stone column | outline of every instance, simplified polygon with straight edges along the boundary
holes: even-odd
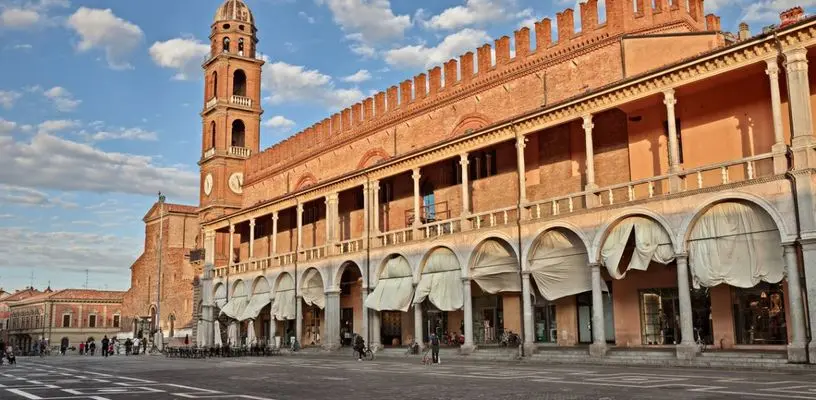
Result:
[[[202,323],[204,346],[211,346],[214,342],[214,336],[213,309],[214,307],[213,278],[215,258],[215,241],[216,235],[214,231],[209,230],[204,232],[205,263],[203,269],[200,292],[202,300],[202,310],[201,317]]]
[[[341,347],[339,342],[340,330],[340,291],[337,290],[326,291],[325,322],[326,329],[324,333],[324,349],[332,351],[336,350]]]
[[[303,218],[304,206],[302,203],[298,203],[296,208],[297,212],[297,250],[303,249],[302,237],[303,229]],[[300,340],[300,338],[297,339]]]
[[[234,245],[235,227],[232,223],[229,226],[229,237],[228,260],[228,266],[232,266],[234,263]]]
[[[470,202],[470,189],[468,169],[469,162],[467,153],[462,153],[464,154],[460,154],[460,159],[459,163],[461,167],[461,171],[462,201],[462,216],[465,217],[469,216],[471,213]]]
[[[255,232],[256,220],[257,219],[254,218],[250,219],[249,228],[249,258],[251,261],[254,257],[254,252]]]
[[[774,174],[782,174],[786,172],[788,168],[788,163],[786,155],[788,147],[785,143],[784,138],[783,118],[781,108],[781,98],[779,84],[779,69],[776,55],[774,57],[766,60],[767,67],[765,71],[769,78],[771,94],[771,103],[773,123],[774,139],[774,144],[772,148],[774,163]]]
[[[582,126],[584,130],[585,136],[586,169],[586,181],[585,190],[590,191],[598,189],[595,179],[594,157],[593,138],[593,133],[594,125],[592,122],[592,115],[588,114],[583,116],[583,122]],[[586,195],[585,201],[588,208],[600,205],[598,197],[593,192]]]
[[[296,331],[295,335],[302,348],[303,343],[300,343],[302,339],[303,329],[302,331],[303,325],[302,304],[303,302],[302,295],[298,293],[296,296],[296,313],[295,317],[296,323]]]
[[[421,176],[420,172],[420,168],[414,168],[412,176],[413,181],[414,193],[414,221],[413,225],[415,228],[422,225],[421,220],[421,203],[420,182]]]
[[[677,136],[677,131],[675,107],[677,103],[674,89],[669,89],[664,92],[664,103],[666,107],[667,113],[668,139],[669,151],[669,173],[673,174],[677,173],[681,170],[679,157],[680,151]],[[676,176],[672,176],[669,180],[670,186],[670,192],[675,193],[682,190],[682,181],[680,177]]]
[[[375,235],[380,234],[380,207],[379,200],[380,184],[378,180],[376,180],[371,182],[371,186],[370,189],[371,193],[372,213],[372,230]]]
[[[520,201],[522,205],[527,204],[526,187],[526,170],[525,159],[526,137],[523,135],[517,135],[516,140],[517,166],[518,178],[518,182],[520,190]]]
[[[535,342],[534,323],[532,299],[531,292],[530,271],[522,271],[522,294],[524,325],[524,339],[525,355],[532,355],[535,351]]]
[[[421,345],[423,342],[423,337],[422,314],[422,304],[414,304],[414,335],[416,343]]]
[[[332,242],[332,221],[333,219],[331,213],[330,196],[326,195],[324,201],[326,213],[325,211],[325,243],[329,246]],[[331,248],[328,250],[332,250]]]
[[[680,344],[676,347],[676,354],[679,359],[690,360],[696,356],[699,350],[695,342],[692,318],[692,311],[689,279],[688,254],[677,254],[676,259],[678,294],[680,313],[680,324],[682,340]]]
[[[369,340],[370,318],[370,310],[365,306],[365,302],[368,295],[368,290],[364,284],[361,288],[361,295],[362,323],[362,327],[358,333],[364,338],[368,341]]]
[[[462,283],[464,302],[463,310],[465,343],[459,351],[463,354],[470,354],[475,350],[473,324],[472,296],[471,289],[471,277],[466,277],[462,279]]]
[[[270,320],[269,337],[269,341],[270,345],[274,346],[275,344],[275,337],[277,334],[276,330],[277,326],[276,322],[277,322],[270,306]]]
[[[369,310],[370,315],[369,322],[370,320],[371,340],[370,346],[371,344],[372,351],[376,352],[383,348],[381,337],[381,327],[380,312],[373,310]]]
[[[363,201],[364,205],[363,226],[363,237],[368,237],[370,223],[369,223],[371,215],[369,197],[370,193],[370,186],[368,182],[363,182]]]
[[[277,252],[277,245],[278,223],[279,215],[278,211],[274,211],[272,219],[273,223],[272,239],[271,250],[271,254],[276,256]]]
[[[788,361],[794,363],[807,363],[807,358],[805,317],[805,313],[802,295],[797,252],[793,243],[784,244],[784,253],[786,265],[788,288],[787,296],[790,309],[790,325],[792,329],[791,342],[788,346]]]
[[[590,355],[594,357],[604,357],[607,351],[605,335],[605,324],[603,306],[603,299],[602,282],[600,264],[595,263],[590,265],[591,270],[592,288],[592,330],[593,342],[590,348]]]
[[[795,169],[812,168],[816,165],[816,155],[811,148],[814,144],[810,91],[808,72],[807,50],[804,46],[784,51],[791,121],[792,131],[792,148]]]

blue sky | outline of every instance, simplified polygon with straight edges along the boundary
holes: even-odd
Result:
[[[38,287],[84,287],[87,273],[90,288],[128,289],[130,265],[142,251],[144,226],[140,220],[162,190],[170,202],[196,204],[198,179],[196,162],[200,155],[202,94],[201,61],[208,51],[207,38],[213,15],[222,0],[0,0],[0,287],[12,290],[34,283]],[[260,40],[259,49],[267,59],[263,78],[264,118],[261,147],[266,147],[365,97],[498,37],[568,7],[578,8],[575,1],[501,0],[245,0],[255,14]],[[810,11],[816,0],[706,0],[706,11],[721,14],[723,30],[736,31],[739,21],[748,21],[754,33],[777,20],[779,11],[799,3]]]

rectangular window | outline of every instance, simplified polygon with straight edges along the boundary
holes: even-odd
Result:
[[[678,117],[675,121],[677,137],[677,141],[679,158],[678,163],[683,165],[684,161],[683,148],[682,139],[681,126],[681,122]],[[667,147],[668,145],[668,136],[669,134],[668,121],[664,121],[664,135],[667,139]],[[671,150],[669,147],[669,160],[671,157]]]
[[[62,323],[62,327],[65,328],[70,328],[71,320],[71,316],[69,315],[63,315]]]
[[[641,324],[642,340],[642,345],[672,345],[679,344],[681,340],[680,336],[679,317],[679,299],[677,289],[648,289],[640,291]]]
[[[118,315],[114,315],[113,320],[113,327],[115,328],[119,328],[120,326],[120,316]]]
[[[91,328],[95,328],[96,326],[96,315],[90,315],[88,321],[88,327]]]

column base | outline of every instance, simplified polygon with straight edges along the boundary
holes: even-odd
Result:
[[[374,344],[370,345],[370,350],[371,348],[372,352],[377,353],[381,350],[383,349],[383,345],[379,344]]]
[[[476,348],[476,346],[472,344],[465,344],[461,346],[460,345],[459,351],[460,355],[469,355],[475,352]]]
[[[594,343],[589,346],[589,353],[591,357],[597,358],[601,358],[605,357],[609,349],[606,343],[596,344]]]
[[[774,166],[774,173],[778,175],[786,173],[788,170],[789,164],[787,156],[788,146],[782,143],[772,145],[772,150]]]
[[[808,349],[806,345],[802,344],[792,343],[787,346],[788,362],[791,363],[803,364],[808,362]],[[809,359],[813,360],[813,356]]]
[[[533,343],[524,343],[523,346],[524,353],[525,357],[528,357],[538,352],[538,347]]]
[[[692,360],[697,357],[700,352],[700,348],[697,344],[693,343],[685,344],[682,343],[676,346],[676,355],[679,360]]]

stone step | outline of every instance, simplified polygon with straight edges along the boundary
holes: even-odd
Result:
[[[707,351],[700,354],[701,357],[710,358],[728,359],[733,358],[743,358],[747,357],[751,358],[768,359],[776,359],[787,360],[787,354],[782,352],[750,352],[728,351]]]

